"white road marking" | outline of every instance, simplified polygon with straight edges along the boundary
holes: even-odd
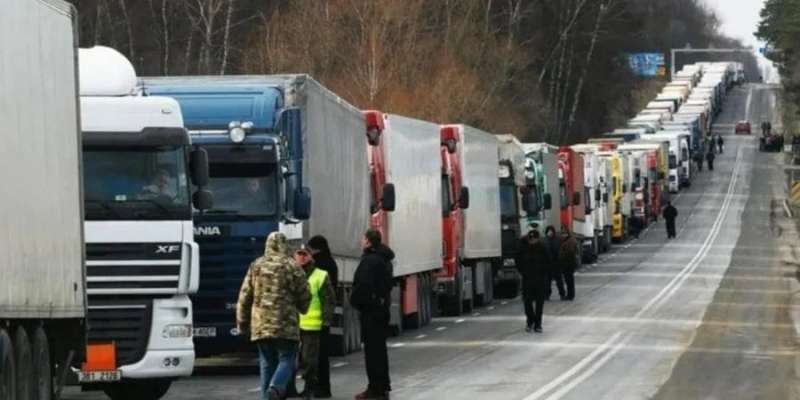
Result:
[[[332,363],[332,368],[340,368],[348,365],[350,363],[344,362],[337,362],[333,364]]]
[[[493,306],[489,306],[487,309],[490,311],[494,310],[496,308]]]
[[[389,347],[394,348],[400,348],[405,346],[405,343],[399,342],[397,343],[393,343],[389,345]]]
[[[509,303],[506,301],[501,301],[501,305],[505,305]]]
[[[481,315],[481,313],[479,312],[474,312],[476,313],[471,314],[476,317]]]
[[[634,333],[628,333],[625,337],[621,331],[616,333],[607,341],[568,370],[532,394],[526,397],[525,400],[536,400],[546,395],[555,389],[560,388],[548,396],[547,400],[558,400],[578,385],[590,377],[606,363],[632,339]],[[740,147],[726,196],[718,215],[705,241],[693,259],[654,297],[640,310],[635,314],[634,319],[639,319],[652,309],[657,309],[681,287],[688,277],[698,266],[705,256],[718,235],[728,211],[735,190],[743,152],[743,148]],[[571,381],[565,386],[560,385],[580,372],[580,370],[593,363],[590,367]],[[648,232],[650,227],[644,230],[644,234]],[[607,351],[609,352],[601,357],[599,356]]]
[[[441,327],[436,328],[436,331],[440,331],[440,332],[445,330],[448,328],[443,326]]]
[[[427,337],[427,335],[423,334],[421,334],[417,336],[414,338],[418,340],[420,339],[423,339]]]
[[[462,323],[466,320],[464,319],[458,319],[454,321],[456,322],[454,323],[458,324]]]
[[[256,387],[258,388],[255,388],[247,390],[248,393],[252,393],[261,392],[262,389],[260,387]]]

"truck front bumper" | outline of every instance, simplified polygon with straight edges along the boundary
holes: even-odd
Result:
[[[147,350],[143,358],[136,363],[119,367],[124,379],[169,378],[189,377],[194,369],[195,354],[192,336],[192,306],[188,296],[182,295],[166,299],[159,299],[153,300],[153,311],[151,327]],[[188,326],[188,336],[183,330]]]

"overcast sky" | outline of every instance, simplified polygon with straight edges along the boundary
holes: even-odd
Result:
[[[758,41],[753,34],[756,30],[760,19],[759,15],[765,0],[705,0],[706,4],[708,5],[715,11],[722,22],[722,29],[725,34],[737,38],[742,39],[745,45],[751,45],[757,48]]]

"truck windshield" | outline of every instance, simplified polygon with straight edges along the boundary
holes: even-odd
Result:
[[[518,216],[518,212],[516,190],[516,186],[511,182],[507,182],[505,183],[501,182],[500,187],[501,216],[505,218],[515,218]]]
[[[669,168],[672,169],[676,169],[677,167],[677,158],[675,154],[670,154],[668,164],[669,162]]]
[[[86,220],[186,220],[191,218],[191,207],[187,174],[187,160],[185,148],[177,146],[164,146],[160,147],[85,147],[83,154],[85,202]]]
[[[277,211],[278,183],[276,172],[277,165],[273,163],[210,163],[210,178],[207,188],[214,196],[213,208],[203,213],[209,215],[222,215],[242,217],[263,217],[275,215]]]

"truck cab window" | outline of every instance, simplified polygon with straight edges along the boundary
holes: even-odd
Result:
[[[277,164],[265,163],[243,163],[229,164],[216,162],[210,164],[210,176],[208,188],[214,195],[214,207],[204,213],[208,215],[223,215],[243,217],[264,216],[274,215],[277,211],[278,197],[278,181],[276,171]]]

